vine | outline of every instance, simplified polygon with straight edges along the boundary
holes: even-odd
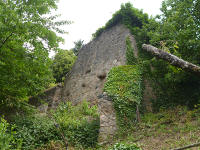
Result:
[[[134,50],[131,44],[130,37],[127,37],[126,40],[126,64],[129,65],[134,65],[138,63],[136,58],[135,57],[133,52]]]
[[[124,66],[113,67],[110,71],[108,75],[107,81],[105,85],[104,90],[112,99],[114,103],[114,107],[116,111],[117,118],[119,125],[128,125],[134,121],[136,117],[136,106],[140,104],[142,96],[142,91],[141,84],[142,82],[141,73],[138,65],[126,65]]]

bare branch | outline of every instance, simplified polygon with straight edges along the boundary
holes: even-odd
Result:
[[[0,50],[3,46],[7,41],[13,34],[13,31],[2,43],[0,46]]]

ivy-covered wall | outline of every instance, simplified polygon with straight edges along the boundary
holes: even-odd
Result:
[[[108,76],[107,81],[104,87],[104,91],[112,98],[116,112],[117,117],[119,125],[127,125],[132,122],[136,120],[136,105],[140,105],[142,97],[142,88],[141,84],[142,84],[141,72],[138,65],[123,65],[125,66],[120,66],[112,68],[109,73]]]
[[[150,98],[145,97],[150,100],[152,104],[154,112],[162,108],[168,108],[174,106],[181,105],[185,105],[191,108],[196,104],[200,103],[200,90],[199,86],[200,80],[199,78],[178,68],[172,66],[165,61],[154,58],[153,56],[142,50],[142,44],[152,44],[157,47],[165,51],[167,50],[169,52],[185,59],[190,58],[195,58],[199,55],[198,50],[195,45],[198,45],[198,43],[189,43],[185,40],[181,41],[174,30],[171,31],[168,25],[172,25],[173,29],[178,28],[176,33],[180,32],[181,39],[187,38],[191,39],[190,36],[197,36],[197,34],[191,35],[188,29],[184,27],[186,26],[177,26],[173,24],[180,24],[175,20],[170,20],[174,17],[178,17],[175,15],[180,15],[189,12],[177,13],[170,13],[171,18],[166,14],[171,11],[173,12],[180,11],[178,8],[184,4],[184,1],[177,1],[178,7],[172,7],[171,6],[172,10],[166,10],[165,4],[162,6],[163,16],[161,15],[156,18],[150,17],[146,14],[139,10],[133,7],[131,3],[122,4],[120,10],[116,12],[110,20],[101,28],[100,27],[94,35],[93,33],[94,38],[97,38],[105,31],[119,23],[120,24],[124,24],[130,31],[136,39],[138,48],[138,57],[136,62],[132,54],[132,53],[127,52],[125,56],[129,56],[126,61],[131,65],[136,64],[140,64],[143,78],[147,80],[148,87],[152,87],[149,91],[145,92],[147,97],[148,93],[153,96]],[[130,45],[128,39],[127,41],[126,45]],[[170,1],[166,4],[170,6],[171,1]],[[182,30],[184,31],[185,37],[184,36]],[[184,48],[184,53],[181,52]],[[195,3],[189,3],[192,5]],[[182,29],[179,31],[179,27]],[[197,29],[195,33],[198,33]],[[193,59],[190,60],[192,63]],[[188,46],[183,46],[186,44]],[[194,24],[198,25],[197,23]]]

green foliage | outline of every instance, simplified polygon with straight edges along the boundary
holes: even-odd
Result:
[[[72,49],[75,55],[77,56],[79,52],[79,50],[83,47],[84,43],[83,45],[84,41],[85,40],[80,40],[82,39],[79,40],[75,42],[74,41],[74,45],[75,45],[73,49]]]
[[[162,15],[158,17],[160,18],[160,19],[158,23],[159,26],[150,32],[149,33],[149,34],[151,38],[150,42],[154,45],[158,46],[159,47],[163,47],[163,44],[168,48],[170,52],[176,55],[177,51],[180,56],[180,57],[186,60],[196,64],[199,64],[199,59],[200,55],[199,51],[200,47],[200,27],[199,29],[200,23],[200,17],[196,14],[200,12],[200,7],[196,7],[200,4],[199,0],[181,0],[183,1],[177,0],[165,0],[162,4],[162,9],[161,7]]]
[[[199,15],[199,4],[200,4],[198,0],[182,0],[184,1],[176,0],[165,0],[162,5],[161,12],[162,10],[163,14],[154,18],[150,18],[146,15],[132,7],[130,3],[122,5],[121,9],[114,14],[112,19],[105,25],[105,27],[99,29],[94,35],[95,37],[99,36],[101,32],[117,24],[117,23],[121,23],[125,25],[130,29],[131,33],[135,36],[139,50],[139,60],[135,60],[133,55],[131,46],[130,42],[128,38],[126,39],[127,51],[126,53],[127,63],[131,65],[137,63],[143,64],[143,67],[139,69],[141,69],[144,77],[151,81],[157,98],[156,100],[153,100],[153,105],[155,109],[159,110],[160,107],[167,107],[177,105],[186,105],[192,107],[199,102],[200,97],[199,86],[200,80],[195,76],[185,72],[178,68],[171,66],[164,61],[156,59],[142,50],[142,44],[146,43],[147,44],[149,43],[163,50],[171,53],[177,56],[194,63],[199,64],[199,53],[200,45],[199,41],[200,33],[199,29],[200,23],[198,13]],[[131,21],[136,20],[135,24]],[[137,19],[133,18],[136,17]]]
[[[100,28],[93,34],[93,38],[97,38],[102,32],[118,24],[123,24],[127,26],[128,28],[139,27],[137,28],[142,28],[143,24],[148,22],[148,15],[143,13],[142,10],[139,10],[133,7],[131,3],[121,4],[121,9],[115,13],[113,15],[112,19],[109,20],[104,27]]]
[[[200,54],[199,49],[200,51],[200,20],[199,16],[200,8],[200,4],[199,0],[164,0],[161,7],[162,14],[154,18],[148,18],[148,14],[144,14],[140,11],[136,9],[129,3],[122,5],[120,10],[115,13],[112,18],[107,22],[105,26],[97,30],[97,32],[92,36],[95,38],[99,36],[102,32],[110,28],[119,23],[126,25],[130,29],[131,33],[135,36],[137,43],[139,51],[139,60],[136,61],[132,55],[131,51],[131,46],[130,41],[126,38],[127,52],[127,64],[135,64],[135,62],[143,64],[143,67],[139,69],[141,69],[144,77],[150,81],[153,86],[156,96],[156,100],[153,100],[153,105],[156,110],[159,110],[160,107],[166,107],[177,105],[185,105],[192,107],[200,101],[200,95],[199,89],[200,79],[195,76],[185,72],[178,68],[172,66],[162,60],[158,60],[153,57],[142,50],[142,43],[151,44],[163,50],[171,53],[179,57],[196,64],[200,64],[199,60]]]
[[[183,106],[179,106],[174,108],[162,109],[157,113],[153,113],[151,112],[142,114],[141,117],[141,123],[130,126],[125,130],[120,130],[116,136],[116,140],[118,141],[127,143],[131,143],[134,141],[139,141],[140,144],[142,149],[154,150],[157,149],[170,149],[178,147],[182,147],[190,144],[195,143],[200,140],[199,133],[200,129],[199,127],[200,123],[199,118],[200,110],[198,105],[197,105],[195,110],[188,110],[187,107]],[[155,142],[155,139],[157,139],[157,142]],[[166,144],[166,143],[170,143],[171,144]],[[173,140],[176,139],[178,140]]]
[[[199,63],[200,51],[200,44],[199,40],[200,36],[200,21],[198,14],[200,9],[198,0],[164,0],[161,7],[162,14],[155,19],[151,19],[151,21],[142,28],[148,34],[150,44],[151,44],[163,50],[173,54],[183,59],[198,65]],[[150,60],[149,64],[155,69],[147,69],[145,74],[152,82],[155,92],[157,99],[153,103],[154,106],[158,111],[160,107],[167,107],[177,105],[186,105],[192,108],[195,104],[199,103],[200,97],[200,90],[199,86],[200,82],[200,79],[194,75],[185,72],[178,68],[172,66],[162,60],[158,60],[149,56]]]
[[[151,66],[155,69],[151,70],[148,71],[146,75],[152,83],[157,98],[153,102],[153,106],[155,110],[159,110],[160,107],[165,107],[167,108],[171,106],[181,105],[185,105],[190,107],[192,109],[195,104],[199,103],[200,96],[199,93],[200,87],[199,89],[200,80],[196,75],[192,75],[181,70],[169,65],[165,62],[161,60],[154,60],[154,58],[151,62]]]
[[[16,124],[15,131],[16,134],[9,138],[18,139],[22,139],[22,147],[21,149],[25,150],[29,150],[47,146],[52,141],[61,141],[57,143],[59,143],[62,145],[63,140],[61,135],[63,134],[70,145],[74,145],[77,147],[84,147],[84,148],[96,146],[99,131],[99,117],[97,111],[97,106],[89,106],[88,102],[84,101],[84,102],[76,106],[72,106],[71,103],[64,104],[60,104],[56,110],[51,112],[50,116],[45,116],[38,114],[34,113],[30,115],[19,115],[14,118],[12,122]]]
[[[7,121],[2,118],[1,117],[0,124],[0,146],[1,150],[19,150],[21,149],[21,145],[22,139],[20,138],[16,139],[16,137],[15,139],[16,131],[14,131],[15,127],[14,125],[10,125]]]
[[[55,32],[64,33],[64,31],[60,30],[59,26],[67,23],[66,21],[62,21],[58,22],[55,21],[58,16],[51,16],[50,11],[57,8],[56,0],[38,0],[36,1],[32,0],[26,1],[20,0],[0,0],[0,44],[0,102],[0,106],[6,106],[4,105],[12,106],[22,101],[27,100],[28,96],[37,94],[41,90],[45,89],[52,80],[52,74],[50,68],[51,61],[48,56],[49,50],[57,50],[59,43],[63,41],[63,39],[57,36]]]
[[[59,141],[51,141],[51,142],[41,147],[37,148],[37,150],[62,150],[66,149],[65,144],[63,142]],[[70,150],[70,147],[69,148]]]
[[[142,92],[141,83],[142,82],[140,68],[139,70],[139,66],[135,65],[126,65],[128,66],[123,66],[115,67],[111,69],[108,75],[107,81],[104,87],[104,91],[112,98],[114,102],[114,106],[117,114],[120,125],[128,125],[128,123],[133,122],[135,118],[136,112],[136,105],[139,105],[141,101],[142,96]]]
[[[117,143],[113,146],[113,148],[108,149],[110,150],[142,150],[140,147],[135,144],[127,144]]]
[[[89,102],[83,101],[82,103],[76,106],[71,106],[73,105],[69,102],[66,104],[61,104],[58,108],[54,114],[54,117],[56,121],[59,125],[63,132],[68,142],[73,145],[78,146],[84,147],[84,148],[97,146],[96,145],[99,132],[99,117],[97,111],[97,107],[95,106],[89,106]]]
[[[76,57],[72,51],[64,50],[59,50],[56,54],[54,58],[53,57],[53,62],[52,67],[51,65],[53,71],[53,75],[56,80],[57,83],[62,82],[63,82],[65,78],[67,73],[69,73],[69,72],[71,69],[76,59]]]
[[[131,44],[130,38],[128,36],[126,39],[126,64],[129,65],[133,65],[137,64],[137,60],[134,55],[134,50]]]
[[[15,127],[16,134],[14,137],[15,139],[19,139],[19,138],[23,139],[22,145],[22,149],[25,150],[29,150],[34,149],[48,143],[52,140],[61,140],[61,137],[59,131],[55,128],[54,123],[53,121],[46,116],[41,116],[34,114],[35,115],[21,116],[16,116],[15,119],[16,129]]]

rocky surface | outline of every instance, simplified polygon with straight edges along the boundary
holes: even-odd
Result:
[[[83,100],[91,101],[91,105],[98,105],[98,108],[100,116],[100,123],[99,142],[104,143],[112,139],[112,137],[117,129],[115,111],[113,107],[112,100],[107,97],[105,93],[103,93],[103,88],[108,74],[111,68],[117,66],[126,64],[126,38],[129,37],[131,41],[134,50],[133,52],[136,58],[138,57],[138,52],[136,42],[134,38],[128,29],[123,25],[117,25],[105,31],[97,38],[93,40],[82,48],[78,54],[78,58],[72,69],[70,73],[66,75],[66,78],[64,83],[64,87],[59,86],[46,90],[43,95],[40,95],[37,100],[32,99],[30,102],[39,108],[42,112],[46,112],[48,109],[56,107],[62,98],[62,101],[71,101],[75,105],[79,103]],[[151,103],[148,102],[152,95],[152,90],[148,82],[145,82],[147,86],[145,89],[144,96],[145,101],[144,103],[149,111],[151,111]],[[39,99],[44,100],[48,105],[40,103]]]
[[[104,32],[97,38],[93,40],[81,49],[76,62],[72,69],[71,73],[67,75],[62,93],[62,97],[63,101],[72,101],[73,104],[77,104],[83,100],[89,101],[93,104],[98,105],[100,117],[100,127],[99,142],[103,143],[112,137],[115,132],[117,128],[116,123],[116,117],[112,102],[105,98],[105,96],[101,97],[103,90],[104,84],[106,80],[108,73],[112,67],[121,65],[125,65],[126,61],[126,38],[129,37],[132,42],[132,46],[134,47],[134,53],[137,57],[137,48],[136,43],[134,38],[126,27],[122,25],[117,25]]]
[[[63,85],[59,84],[57,86],[50,88],[46,90],[41,94],[34,97],[29,98],[29,104],[33,105],[37,107],[39,109],[40,113],[45,113],[49,110],[51,109],[55,109],[57,107],[61,100],[61,96],[62,86]]]
[[[72,103],[76,104],[85,99],[92,102],[92,103],[97,104],[98,102],[98,98],[97,96],[101,94],[108,73],[111,68],[115,66],[124,65],[126,61],[126,38],[129,36],[135,45],[135,41],[127,28],[122,25],[117,25],[108,30],[104,32],[97,38],[92,41],[86,45],[81,49],[76,62],[72,69],[71,73],[67,75],[64,86],[62,94],[62,98],[65,102],[69,100],[73,102]]]
[[[112,101],[109,101],[102,98],[100,98],[99,101],[98,106],[100,118],[100,123],[99,138],[98,140],[100,144],[102,144],[106,143],[110,141],[112,141],[114,135],[115,135],[117,128],[115,111],[113,105]]]

